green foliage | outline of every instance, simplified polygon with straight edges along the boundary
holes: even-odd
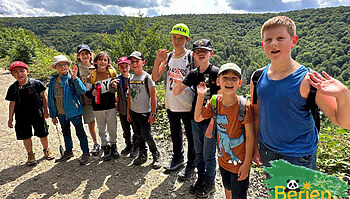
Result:
[[[138,17],[133,17],[128,20],[121,30],[117,30],[115,35],[109,35],[105,34],[104,37],[107,44],[106,48],[107,48],[113,58],[117,59],[119,57],[126,56],[130,55],[135,50],[139,51],[145,56],[146,65],[153,66],[155,58],[156,53],[158,49],[164,47],[167,40],[164,35],[158,32],[159,24],[154,24],[151,28],[146,28],[145,24],[146,20],[140,13]],[[146,71],[151,72],[153,68],[146,68]]]

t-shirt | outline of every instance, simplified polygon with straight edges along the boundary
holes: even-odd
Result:
[[[176,97],[173,93],[173,90],[176,86],[176,84],[170,76],[170,72],[176,72],[177,69],[180,73],[181,73],[183,77],[185,77],[189,74],[190,70],[189,62],[188,58],[188,54],[193,52],[191,50],[187,50],[181,57],[176,57],[172,56],[172,57],[169,61],[168,65],[168,69],[166,78],[166,88],[165,107],[170,110],[174,112],[190,112],[192,107],[192,103],[194,98],[194,92],[188,87],[178,95]]]
[[[128,94],[129,80],[132,76],[131,74],[129,78],[126,78],[121,75],[117,77],[120,79],[117,89],[118,95],[118,103],[119,113],[123,115],[126,115],[127,113],[127,100]]]
[[[143,73],[139,75],[133,75],[130,79],[129,91],[131,96],[130,103],[130,109],[135,112],[138,113],[146,113],[151,112],[151,99],[147,91],[146,90],[145,79],[147,75],[148,77],[148,87],[150,88],[155,86],[155,84],[151,77],[147,72],[143,71]]]
[[[220,94],[217,99],[217,109],[218,113],[217,118],[217,135],[218,161],[219,165],[225,169],[233,173],[237,173],[239,168],[244,161],[246,149],[245,140],[245,136],[242,132],[242,124],[252,124],[253,120],[252,113],[250,108],[250,104],[247,100],[246,107],[246,114],[242,123],[238,119],[239,101],[233,105],[228,107],[224,107],[222,101],[222,97]],[[211,101],[210,99],[204,108],[203,106],[202,115],[203,118],[213,118],[214,114],[212,107]],[[236,167],[233,163],[236,156],[242,163],[237,164]]]
[[[15,109],[14,108],[15,118],[17,120],[26,120],[40,117],[40,116],[43,112],[42,97],[41,99],[40,93],[44,92],[46,89],[44,85],[41,81],[32,79],[33,84],[30,84],[29,81],[24,85],[20,87],[17,81],[12,84],[9,88],[6,95],[5,99],[9,101],[13,101],[16,102]],[[34,91],[38,92],[39,93],[40,99],[40,104],[38,104]],[[37,106],[39,105],[40,107]]]
[[[200,67],[191,70],[189,74],[185,78],[183,82],[183,84],[187,86],[192,88],[194,90],[195,94],[192,104],[192,109],[193,113],[196,105],[197,93],[197,86],[201,83],[199,82],[204,82],[208,90],[204,98],[204,104],[202,105],[205,105],[207,101],[211,98],[212,95],[217,94],[217,93],[220,88],[216,83],[217,76],[219,69],[219,68],[211,64],[210,64],[206,70],[202,73],[199,72]],[[209,123],[210,120],[205,120],[204,123]]]
[[[92,91],[98,83],[101,87],[101,93],[100,104],[96,104],[95,101],[95,97],[92,98],[92,103],[93,109],[94,111],[107,110],[114,108],[116,108],[115,92],[110,92],[110,85],[112,78],[109,71],[108,70],[101,72],[97,71],[96,76],[96,81],[94,85],[91,84],[91,76],[92,75],[88,76],[86,86],[89,91],[85,94],[90,95]]]

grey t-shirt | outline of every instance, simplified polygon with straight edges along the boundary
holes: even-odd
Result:
[[[131,96],[130,101],[130,109],[135,112],[138,113],[146,113],[151,112],[151,99],[146,89],[145,80],[146,76],[148,76],[148,87],[150,88],[155,86],[155,84],[152,80],[151,76],[146,72],[144,71],[142,74],[138,75],[133,75],[130,79],[129,91]]]

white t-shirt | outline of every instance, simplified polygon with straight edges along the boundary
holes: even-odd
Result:
[[[191,50],[187,50],[181,57],[175,57],[173,56],[169,61],[168,65],[168,69],[166,78],[166,88],[165,107],[170,110],[174,112],[191,112],[192,102],[194,98],[194,92],[188,87],[185,88],[179,95],[175,96],[173,93],[173,89],[175,88],[176,84],[172,79],[170,76],[170,71],[172,72],[176,72],[176,69],[179,70],[184,78],[188,75],[190,71],[189,67],[185,67],[189,65],[188,54],[193,52]]]
[[[151,99],[147,91],[146,90],[145,79],[147,75],[148,77],[148,87],[150,88],[155,86],[155,84],[152,80],[152,77],[146,72],[141,73],[143,74],[137,75],[133,75],[130,79],[129,89],[130,95],[130,109],[133,111],[137,113],[146,113],[151,112]]]

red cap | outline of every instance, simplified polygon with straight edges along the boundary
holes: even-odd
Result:
[[[9,72],[10,70],[11,72],[14,68],[18,67],[21,67],[27,69],[28,71],[28,68],[26,64],[20,61],[17,61],[13,62],[10,66]]]
[[[117,62],[118,65],[124,63],[130,64],[130,60],[127,59],[127,57],[120,57],[118,60],[118,64]]]

